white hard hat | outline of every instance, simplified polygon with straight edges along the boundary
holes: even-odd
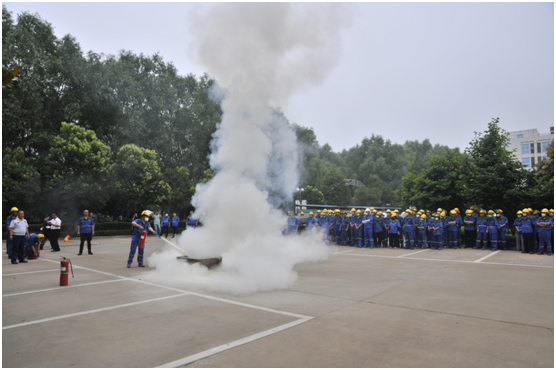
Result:
[[[365,211],[366,212],[370,212],[370,208],[366,208]]]

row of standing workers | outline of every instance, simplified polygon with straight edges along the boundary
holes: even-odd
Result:
[[[448,212],[440,208],[434,213],[428,210],[407,209],[401,216],[398,210],[388,210],[384,213],[369,207],[363,211],[354,209],[350,211],[330,210],[317,211],[317,216],[311,212],[305,222],[308,230],[315,228],[322,230],[326,242],[367,248],[383,247],[412,249],[416,248],[431,248],[435,249],[468,247],[476,249],[507,250],[506,235],[508,228],[512,227],[501,209],[491,210],[480,210],[477,216],[473,206],[461,217],[458,207]],[[516,249],[528,253],[534,253],[552,255],[552,249],[554,228],[553,211],[545,208],[541,212],[530,209],[519,211],[513,225],[516,237]],[[298,228],[299,220],[291,214],[288,220],[288,232],[294,232]]]

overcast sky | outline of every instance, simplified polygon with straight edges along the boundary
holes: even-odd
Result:
[[[330,74],[324,84],[299,93],[283,108],[290,121],[313,128],[321,145],[328,142],[337,152],[360,143],[363,136],[380,135],[397,143],[428,138],[433,142],[464,149],[474,136],[473,131],[484,131],[492,117],[500,117],[502,127],[509,131],[537,128],[541,132],[548,132],[554,121],[554,3],[367,3],[354,5],[356,16],[352,27],[344,32],[340,62]],[[200,74],[205,71],[188,56],[188,45],[195,34],[188,34],[186,15],[194,5],[181,3],[3,3],[15,15],[23,11],[35,12],[52,24],[58,37],[69,33],[76,37],[84,52],[91,50],[100,53],[115,54],[122,49],[151,54],[159,51],[166,61],[172,61],[181,74]]]

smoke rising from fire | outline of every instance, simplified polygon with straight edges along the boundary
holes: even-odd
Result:
[[[216,94],[224,97],[221,104],[223,112],[222,121],[213,136],[210,166],[218,172],[210,182],[197,185],[192,203],[205,226],[183,232],[178,243],[191,257],[200,258],[223,256],[223,262],[216,273],[211,273],[201,266],[190,266],[175,260],[175,253],[170,250],[150,256],[149,265],[157,267],[151,278],[182,286],[242,294],[290,287],[298,277],[293,267],[298,263],[322,261],[328,256],[328,248],[322,243],[322,234],[310,233],[299,236],[284,237],[281,232],[286,226],[286,216],[277,207],[290,200],[298,184],[296,136],[279,110],[271,108],[286,103],[289,96],[303,88],[318,85],[337,63],[341,53],[341,30],[351,24],[351,12],[342,4],[234,3],[201,5],[189,19],[190,29],[197,38],[192,48],[197,60],[218,83]]]

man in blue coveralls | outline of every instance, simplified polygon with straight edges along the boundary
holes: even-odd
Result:
[[[496,217],[495,222],[497,229],[497,239],[501,249],[506,250],[507,250],[506,243],[506,232],[507,228],[508,220],[503,214],[503,210],[499,209],[497,210],[496,211]]]
[[[540,240],[539,245],[539,249],[537,254],[542,255],[544,251],[545,244],[547,248],[545,253],[550,256],[552,252],[551,229],[553,225],[553,221],[551,217],[548,216],[548,209],[544,208],[541,212],[541,217],[537,219],[537,225],[539,232],[539,238]]]
[[[415,235],[415,219],[414,219],[412,214],[413,212],[409,209],[407,209],[406,212],[407,216],[403,222],[403,227],[405,238],[405,243],[404,248],[407,249],[409,248],[413,250],[414,249]]]
[[[129,257],[127,263],[127,268],[130,268],[133,261],[138,244],[141,239],[141,235],[142,231],[146,229],[151,230],[152,234],[156,234],[156,232],[151,226],[149,222],[149,217],[153,212],[146,210],[142,212],[141,216],[142,217],[132,221],[133,231]],[[139,267],[146,267],[143,263],[144,248],[139,248],[137,261]]]
[[[180,219],[175,212],[172,217],[171,221],[173,229],[173,239],[177,233],[178,235],[178,228],[180,220]]]
[[[94,234],[95,222],[93,218],[89,217],[89,211],[84,209],[83,216],[77,222],[77,235],[80,235],[80,247],[78,255],[82,255],[85,240],[87,242],[88,254],[93,255],[91,248],[91,239]]]
[[[300,221],[294,216],[292,211],[290,211],[289,214],[289,216],[287,220],[288,228],[288,234],[297,233]]]
[[[314,213],[312,212],[309,213],[309,217],[306,221],[307,226],[307,230],[312,230],[315,226],[317,222],[317,220],[318,219],[314,218]]]
[[[494,216],[495,215],[494,211],[490,210],[489,209],[487,216],[487,224],[488,228],[487,233],[489,237],[491,244],[491,250],[497,250],[497,244],[498,232],[495,221]]]
[[[477,232],[476,247],[473,249],[480,249],[482,245],[482,249],[486,249],[488,233],[487,218],[485,217],[486,211],[481,209],[479,213],[480,215],[476,222]]]
[[[369,208],[365,208],[365,214],[362,220],[363,228],[363,241],[364,247],[372,248],[374,247],[373,232],[374,221],[374,217],[371,213]]]

